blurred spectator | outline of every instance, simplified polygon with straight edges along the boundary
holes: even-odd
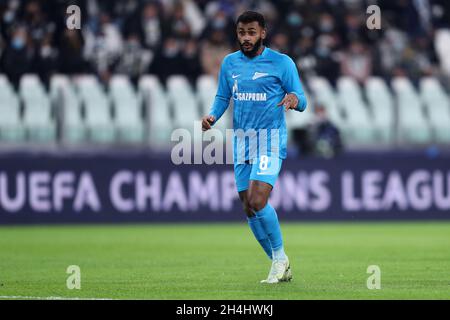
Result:
[[[142,44],[147,48],[152,50],[156,50],[160,45],[162,40],[163,34],[163,20],[159,5],[155,2],[150,2],[145,5],[139,18],[133,17],[130,23],[133,24],[132,31],[139,33]],[[138,25],[133,25],[137,22]]]
[[[110,16],[106,13],[102,13],[100,17],[100,24],[97,30],[91,28],[87,30],[85,39],[84,56],[90,63],[92,68],[94,69],[101,79],[105,81],[109,78],[112,67],[117,61],[123,49],[123,45],[122,36],[116,25],[112,24]]]
[[[286,18],[286,24],[290,34],[293,34],[304,24],[303,17],[298,10],[293,10],[291,11],[290,11]]]
[[[142,47],[137,34],[130,34],[127,38],[124,44],[123,51],[114,72],[121,74],[125,74],[129,76],[133,83],[137,84],[139,77],[146,72],[150,64],[154,57],[152,52]]]
[[[78,30],[73,30],[65,29],[62,34],[59,45],[61,63],[60,64],[60,70],[62,73],[71,75],[86,72],[88,71],[87,64],[83,57],[83,53],[84,41],[81,32]]]
[[[18,88],[21,76],[31,70],[33,63],[34,53],[26,28],[22,26],[15,29],[12,34],[11,40],[6,48],[2,57],[2,69],[6,74],[14,86],[14,87]]]
[[[435,47],[436,53],[439,58],[440,65],[444,74],[448,77],[448,80],[450,80],[450,55],[447,53],[450,52],[450,29],[441,29],[436,32],[434,45]]]
[[[225,34],[223,30],[219,29],[214,29],[209,35],[207,39],[201,44],[201,57],[202,69],[204,73],[216,76],[218,75],[222,61],[225,56],[231,52],[231,46],[227,43]]]
[[[0,2],[0,33],[6,41],[10,41],[10,32],[14,25],[18,23],[18,11],[20,4],[19,0],[14,0],[10,1],[6,1]]]
[[[380,42],[378,49],[380,53],[380,61],[383,75],[384,74],[389,76],[393,69],[400,64],[404,51],[407,45],[407,36],[402,32],[398,29],[392,27],[385,32],[384,36]]]
[[[423,75],[446,75],[450,81],[450,61],[448,53],[448,46],[450,35],[450,2],[445,0],[376,0],[382,11],[382,29],[378,31],[366,29],[366,7],[372,1],[344,0],[258,0],[102,0],[0,0],[0,73],[7,73],[15,83],[23,73],[38,72],[43,79],[55,72],[70,74],[93,72],[106,82],[111,72],[122,72],[134,78],[148,71],[164,78],[173,73],[187,75],[191,81],[203,72],[216,76],[224,56],[237,48],[234,21],[241,12],[248,9],[259,11],[265,15],[269,34],[266,44],[274,49],[288,54],[294,59],[305,76],[317,75],[325,77],[334,84],[341,74],[351,76],[361,82],[369,76],[376,75],[388,80],[397,73],[413,79]],[[79,5],[82,13],[82,30],[68,31],[65,26],[65,10],[69,4]],[[167,66],[157,64],[162,61],[167,62]]]
[[[31,41],[32,41],[34,46],[38,47],[45,38],[48,43],[49,40],[48,35],[55,33],[56,26],[54,22],[48,20],[43,12],[39,2],[37,1],[31,1],[26,4],[25,8],[24,17],[24,21],[27,27]]]
[[[341,73],[345,76],[349,76],[362,83],[371,75],[372,71],[372,59],[370,53],[364,45],[363,43],[357,40],[351,42],[349,49],[343,54],[341,61]]]
[[[447,0],[434,0],[432,3],[432,8],[431,6],[432,12],[432,23],[434,24],[437,29],[444,28],[449,28],[450,26],[450,2]]]
[[[330,14],[326,12],[321,14],[319,19],[318,26],[318,31],[323,34],[331,33],[331,32],[335,31],[337,26],[336,25],[335,18]]]
[[[425,37],[417,37],[411,45],[406,48],[402,57],[401,65],[408,70],[409,76],[413,80],[418,81],[419,78],[425,76],[431,76],[436,73],[432,63],[436,61],[436,55],[429,43],[428,39]]]
[[[58,50],[53,46],[52,41],[52,37],[48,34],[42,41],[40,45],[37,49],[35,55],[35,65],[34,72],[38,73],[41,79],[47,86],[50,82],[50,78],[52,74],[56,72],[58,68],[58,61],[59,57]]]
[[[224,9],[218,9],[212,16],[208,18],[207,24],[203,32],[202,38],[206,38],[213,32],[219,30],[224,33],[226,38],[223,40],[229,43],[235,43],[236,39],[234,22]]]
[[[164,41],[162,49],[158,53],[155,58],[149,72],[157,74],[164,83],[170,75],[179,74],[182,67],[181,52],[181,43],[177,39],[173,37],[169,37]]]
[[[175,6],[172,13],[169,17],[167,23],[168,24],[167,29],[167,35],[179,39],[188,39],[191,35],[191,30],[190,26],[188,22],[185,18],[184,9],[183,5],[180,3]]]
[[[340,154],[343,149],[341,137],[339,129],[331,122],[327,116],[326,109],[323,105],[318,104],[311,108],[314,112],[314,120],[305,128],[297,128],[293,129],[293,140],[298,149],[299,153],[304,156],[311,155],[327,158],[331,158]]]
[[[288,35],[284,32],[278,32],[271,38],[270,45],[271,48],[279,52],[287,54],[289,53],[289,47],[290,41]]]
[[[316,70],[318,74],[328,79],[334,86],[340,73],[340,63],[341,55],[339,49],[339,38],[334,34],[323,34],[318,37],[315,52],[317,59]]]
[[[186,76],[193,86],[197,78],[202,72],[199,55],[199,50],[197,42],[195,39],[191,38],[185,44],[182,51],[182,68],[180,71],[180,73]]]
[[[341,153],[343,149],[343,147],[340,133],[338,128],[328,119],[325,106],[320,105],[316,105],[314,109],[315,116],[315,120],[312,126],[312,134],[314,142],[314,146],[315,154],[322,157],[329,158],[333,157]]]
[[[367,32],[369,32],[366,25],[364,10],[357,13],[359,14],[350,13],[345,16],[345,22],[344,27],[342,31],[344,43],[346,46],[350,46],[356,41],[368,43],[368,39]]]
[[[196,3],[196,1],[192,0],[184,0],[179,2],[182,4],[184,17],[185,21],[189,24],[189,28],[192,36],[199,37],[204,29],[206,24],[204,15],[199,9]]]

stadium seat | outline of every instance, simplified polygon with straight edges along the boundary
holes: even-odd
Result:
[[[440,64],[443,71],[450,77],[450,55],[448,54],[450,51],[450,30],[446,28],[436,30],[435,34],[434,43],[436,52],[439,58]]]
[[[217,82],[214,76],[210,75],[202,75],[197,79],[196,86],[197,96],[200,102],[201,112],[202,115],[205,115],[209,113],[215,97],[217,89]]]
[[[176,128],[183,128],[193,133],[194,126],[194,122],[200,120],[200,114],[198,108],[198,104],[191,86],[185,76],[175,75],[169,77],[167,81],[167,92],[170,105],[173,107],[174,117],[174,124]],[[196,138],[201,139],[201,136],[193,135],[194,139]]]
[[[368,109],[365,102],[363,100],[361,90],[357,82],[353,78],[347,77],[340,77],[337,82],[338,96],[338,100],[340,105],[346,114],[347,124],[346,128],[344,130],[348,141],[367,145],[373,143],[376,137],[374,128],[369,117]]]
[[[305,94],[307,98],[307,108],[302,112],[291,110],[285,113],[285,117],[288,133],[289,143],[295,143],[295,137],[294,130],[302,129],[306,130],[314,121],[314,101],[311,95],[307,92],[305,87],[303,87]]]
[[[2,109],[9,106],[13,106],[17,109],[19,110],[19,100],[13,88],[6,77],[2,75],[0,75],[0,109]]]
[[[197,98],[200,104],[201,116],[208,115],[214,102],[215,97],[217,90],[217,82],[214,76],[208,75],[202,75],[197,79],[196,90],[197,94]],[[223,114],[221,118],[214,126],[214,128],[220,130],[225,138],[226,129],[232,129],[232,103],[230,100],[230,105],[227,111]]]
[[[370,77],[365,84],[365,93],[368,100],[371,111],[373,123],[377,130],[377,134],[381,143],[385,143],[389,145],[393,145],[395,136],[394,135],[395,117],[394,112],[394,103],[393,98],[386,83],[385,83],[383,79],[376,77]]]
[[[55,140],[56,136],[56,125],[53,116],[49,97],[37,75],[27,74],[21,77],[19,88],[20,96],[24,103],[24,114],[23,121],[28,134],[28,139],[32,141],[51,142]]]
[[[299,112],[292,110],[285,114],[287,128],[290,132],[295,129],[304,129],[313,122],[314,116],[314,102],[312,96],[307,92],[304,87],[304,91],[308,102],[307,108],[303,112]]]
[[[312,77],[309,81],[309,87],[311,88],[314,99],[316,103],[324,106],[327,112],[328,117],[333,124],[338,128],[345,144],[360,144],[370,140],[371,137],[364,133],[361,135],[355,132],[358,127],[353,127],[351,123],[349,123],[349,119],[343,116],[344,111],[341,105],[340,96],[333,88],[326,78],[320,77]]]
[[[332,87],[326,79],[322,77],[312,77],[309,81],[309,86],[311,89],[314,100],[317,104],[323,105],[326,109],[328,117],[332,123],[342,130],[345,126],[345,121],[343,118],[337,102],[337,97]]]
[[[115,121],[117,128],[119,141],[130,143],[138,143],[143,141],[144,135],[144,127],[141,115],[142,98],[136,94],[127,76],[117,75],[111,78],[109,90],[111,99],[112,99],[115,112]]]
[[[76,83],[81,101],[83,103],[85,110],[85,120],[91,141],[98,143],[110,143],[115,141],[115,129],[111,113],[110,101],[97,80],[94,76],[84,75],[76,79]]]
[[[6,75],[2,74],[0,74],[0,94],[7,91],[8,92],[14,91]],[[1,100],[0,102],[1,104]]]
[[[61,94],[61,91],[69,86],[71,86],[71,81],[68,76],[61,74],[56,74],[51,77],[50,82],[50,97],[52,101],[55,101],[55,99],[58,99],[58,95]]]
[[[71,81],[66,75],[55,75],[51,78],[50,85],[50,95],[55,106],[59,113],[61,121],[61,131],[63,142],[67,144],[71,144],[85,142],[87,139],[87,129],[82,117],[81,104],[80,100],[75,91]]]
[[[139,82],[139,93],[143,98],[147,112],[147,118],[146,120],[148,136],[148,140],[151,146],[159,148],[164,148],[168,146],[170,141],[173,125],[171,118],[167,96],[163,87],[158,78],[153,75],[142,76]]]
[[[0,118],[0,140],[3,142],[7,141],[10,142],[19,142],[24,140],[25,136],[25,130],[21,122],[20,117],[19,110],[12,106],[10,107],[2,108],[0,112],[2,112],[2,116]]]
[[[399,137],[402,142],[409,142],[415,144],[424,144],[431,141],[431,137],[430,126],[423,110],[421,100],[416,90],[413,86],[409,79],[402,77],[397,77],[392,80],[392,87],[395,93],[398,112],[398,127]]]
[[[436,78],[428,77],[420,80],[420,95],[427,111],[436,141],[440,143],[450,143],[450,103],[448,95],[445,92],[439,81]]]
[[[0,140],[3,142],[19,142],[25,139],[25,130],[21,122],[20,115],[19,102],[17,97],[11,85],[5,75],[0,75]]]

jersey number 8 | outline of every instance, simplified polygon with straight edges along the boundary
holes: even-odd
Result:
[[[267,170],[268,166],[269,159],[267,155],[264,155],[260,157],[260,161],[259,166],[260,170]]]

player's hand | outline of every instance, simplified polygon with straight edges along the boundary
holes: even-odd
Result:
[[[211,129],[211,125],[215,122],[215,117],[211,115],[207,115],[209,116],[204,116],[202,119],[202,131],[206,131],[210,129]]]
[[[277,106],[281,106],[282,105],[285,109],[285,111],[288,111],[290,109],[296,109],[296,108],[298,104],[298,99],[296,95],[291,93],[285,96],[281,102],[277,104]]]

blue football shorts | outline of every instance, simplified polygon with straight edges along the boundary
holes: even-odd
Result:
[[[278,157],[271,157],[266,155],[262,155],[251,163],[248,161],[245,163],[239,163],[234,165],[234,169],[237,191],[240,192],[248,189],[249,187],[250,180],[256,180],[264,182],[269,184],[273,187],[275,184],[279,174],[281,167],[282,163],[282,159]]]

